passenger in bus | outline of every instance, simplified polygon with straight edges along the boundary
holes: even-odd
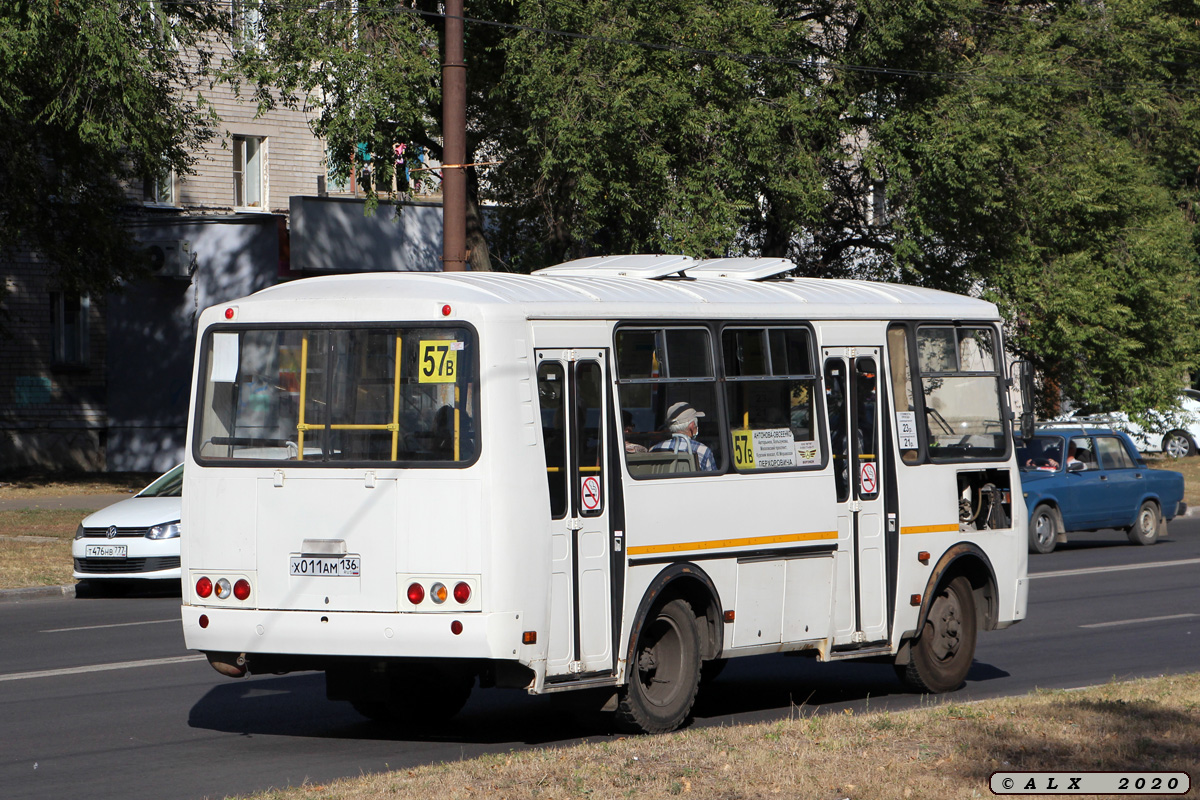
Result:
[[[684,452],[695,454],[698,469],[702,471],[716,471],[718,467],[715,456],[709,447],[696,439],[698,432],[698,418],[705,416],[703,412],[696,411],[689,403],[680,401],[674,404],[668,410],[666,423],[672,435],[671,439],[660,442],[649,448],[651,452],[669,451],[676,453]]]
[[[630,440],[636,433],[634,427],[632,413],[627,410],[623,410],[622,414],[624,445],[625,453],[643,453],[648,452],[646,447]]]

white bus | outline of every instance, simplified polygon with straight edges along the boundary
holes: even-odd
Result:
[[[185,471],[182,616],[186,642],[227,676],[322,669],[329,694],[375,719],[424,720],[456,714],[475,685],[518,687],[535,694],[591,689],[628,729],[659,733],[685,724],[702,681],[733,657],[802,650],[822,661],[858,658],[890,659],[910,687],[939,693],[961,686],[972,661],[978,631],[1007,628],[1027,612],[1027,518],[1018,478],[1000,316],[990,302],[907,286],[781,277],[793,264],[775,259],[694,260],[676,256],[616,256],[579,260],[526,275],[483,273],[393,273],[314,278],[283,284],[205,311],[200,320]]]

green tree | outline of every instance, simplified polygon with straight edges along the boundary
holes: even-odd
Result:
[[[146,266],[121,218],[128,205],[127,189],[172,169],[187,174],[200,144],[212,135],[212,119],[196,89],[212,56],[208,36],[220,30],[228,16],[217,13],[214,3],[173,0],[166,15],[158,2],[127,0],[11,0],[0,5],[0,181],[0,251],[19,246],[33,247],[53,266],[61,287],[69,291],[102,293]]]
[[[1195,25],[1197,3],[1120,0],[1104,4],[975,4],[945,7],[937,75],[908,78],[922,101],[896,105],[874,132],[871,154],[886,175],[896,209],[894,265],[910,281],[960,290],[976,290],[997,301],[1013,323],[1015,348],[1041,368],[1051,408],[1059,390],[1084,406],[1140,411],[1174,404],[1186,371],[1200,362],[1200,319],[1195,209],[1200,158],[1200,68],[1200,30]]]
[[[431,183],[426,157],[442,162],[441,43],[444,27],[437,3],[421,0],[410,7],[387,0],[331,0],[315,3],[263,0],[256,46],[243,48],[224,68],[224,75],[237,89],[253,96],[263,113],[278,105],[312,110],[312,132],[327,141],[331,174],[344,181],[353,176],[368,199],[369,212],[382,194],[409,194],[420,182]],[[480,149],[484,99],[497,71],[484,66],[494,29],[468,28],[468,49],[473,55],[469,71],[468,160],[474,162]],[[469,170],[468,244],[471,269],[490,270],[490,261],[479,215],[477,171]],[[504,13],[508,5],[500,2],[486,8]]]

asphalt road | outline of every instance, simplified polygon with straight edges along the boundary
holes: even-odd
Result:
[[[218,676],[198,655],[184,650],[178,619],[178,596],[56,599],[0,604],[0,796],[12,800],[86,796],[90,799],[212,798],[510,750],[610,736],[605,717],[512,690],[477,691],[466,708],[450,725],[398,733],[364,720],[346,704],[326,701],[321,675],[257,676],[237,681]],[[1073,535],[1074,541],[1049,556],[1031,556],[1030,618],[1009,630],[982,634],[967,685],[951,697],[964,700],[1196,670],[1200,665],[1200,517],[1172,522],[1169,537],[1151,548],[1132,547],[1121,532]],[[722,676],[703,690],[695,708],[695,725],[721,725],[783,718],[802,712],[903,708],[923,701],[902,691],[888,665],[854,663],[820,664],[804,658],[772,656],[732,661]]]

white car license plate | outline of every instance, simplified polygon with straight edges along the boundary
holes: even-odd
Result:
[[[85,545],[85,557],[90,558],[119,558],[123,559],[127,557],[127,545]]]
[[[290,560],[290,576],[306,577],[310,576],[321,577],[356,577],[360,575],[360,557],[356,555],[334,556],[313,556],[291,555]]]

